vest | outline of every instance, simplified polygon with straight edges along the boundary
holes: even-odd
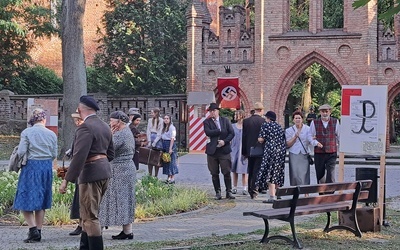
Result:
[[[337,142],[335,130],[336,130],[337,119],[331,117],[328,122],[328,124],[326,128],[325,128],[321,119],[314,120],[314,122],[316,133],[316,140],[322,144],[324,148],[315,147],[314,152],[317,153],[336,153],[337,151]]]

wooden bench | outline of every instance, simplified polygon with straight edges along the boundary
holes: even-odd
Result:
[[[264,219],[265,231],[260,243],[268,243],[270,240],[281,239],[286,241],[300,249],[303,247],[297,237],[295,228],[294,219],[297,216],[321,213],[327,213],[327,222],[323,231],[327,233],[333,230],[340,229],[348,230],[353,233],[358,237],[362,236],[357,219],[356,210],[358,199],[367,199],[369,192],[367,189],[372,185],[372,180],[364,180],[360,181],[322,184],[285,187],[278,188],[276,195],[282,198],[273,202],[272,207],[264,210],[251,212],[244,212],[243,216],[255,216]],[[291,230],[293,239],[283,235],[269,236],[269,219],[276,219],[290,223]],[[342,213],[349,215],[349,218],[354,218],[354,224],[351,226],[339,225],[331,226],[331,212],[342,211]],[[309,194],[310,196],[306,197],[302,194]]]

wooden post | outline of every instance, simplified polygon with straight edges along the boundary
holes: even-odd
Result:
[[[338,180],[339,182],[343,182],[344,180],[344,154],[343,152],[339,152],[339,163]]]
[[[385,185],[386,179],[385,181],[386,161],[386,157],[385,155],[381,155],[380,157],[380,161],[379,182],[379,194],[378,205],[380,209],[380,218],[379,222],[381,226],[383,224],[384,216],[384,211],[385,195],[384,188],[385,190]]]

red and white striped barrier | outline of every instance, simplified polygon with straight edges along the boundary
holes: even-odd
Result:
[[[206,117],[195,117],[195,107],[194,105],[189,107],[189,151],[204,151],[206,146],[207,137],[204,132],[203,121],[209,116],[209,112],[206,113]]]

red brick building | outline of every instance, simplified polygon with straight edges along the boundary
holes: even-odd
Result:
[[[246,9],[239,6],[231,8],[221,7],[221,1],[213,0],[194,0],[187,13],[188,29],[187,33],[188,51],[187,92],[216,91],[217,79],[221,77],[239,77],[241,101],[245,109],[249,111],[255,101],[262,101],[267,109],[276,111],[281,123],[287,98],[296,79],[313,63],[319,63],[333,74],[341,85],[358,85],[362,84],[379,85],[388,85],[389,90],[388,99],[390,104],[400,92],[400,65],[399,58],[400,24],[397,17],[394,32],[378,27],[377,14],[377,0],[371,1],[367,6],[354,10],[352,6],[353,0],[343,0],[343,16],[344,20],[342,29],[327,29],[323,27],[323,0],[310,1],[308,31],[290,31],[290,8],[288,0],[269,0],[246,1],[253,5],[255,13],[254,29],[246,26]],[[230,72],[225,70],[230,67]]]

